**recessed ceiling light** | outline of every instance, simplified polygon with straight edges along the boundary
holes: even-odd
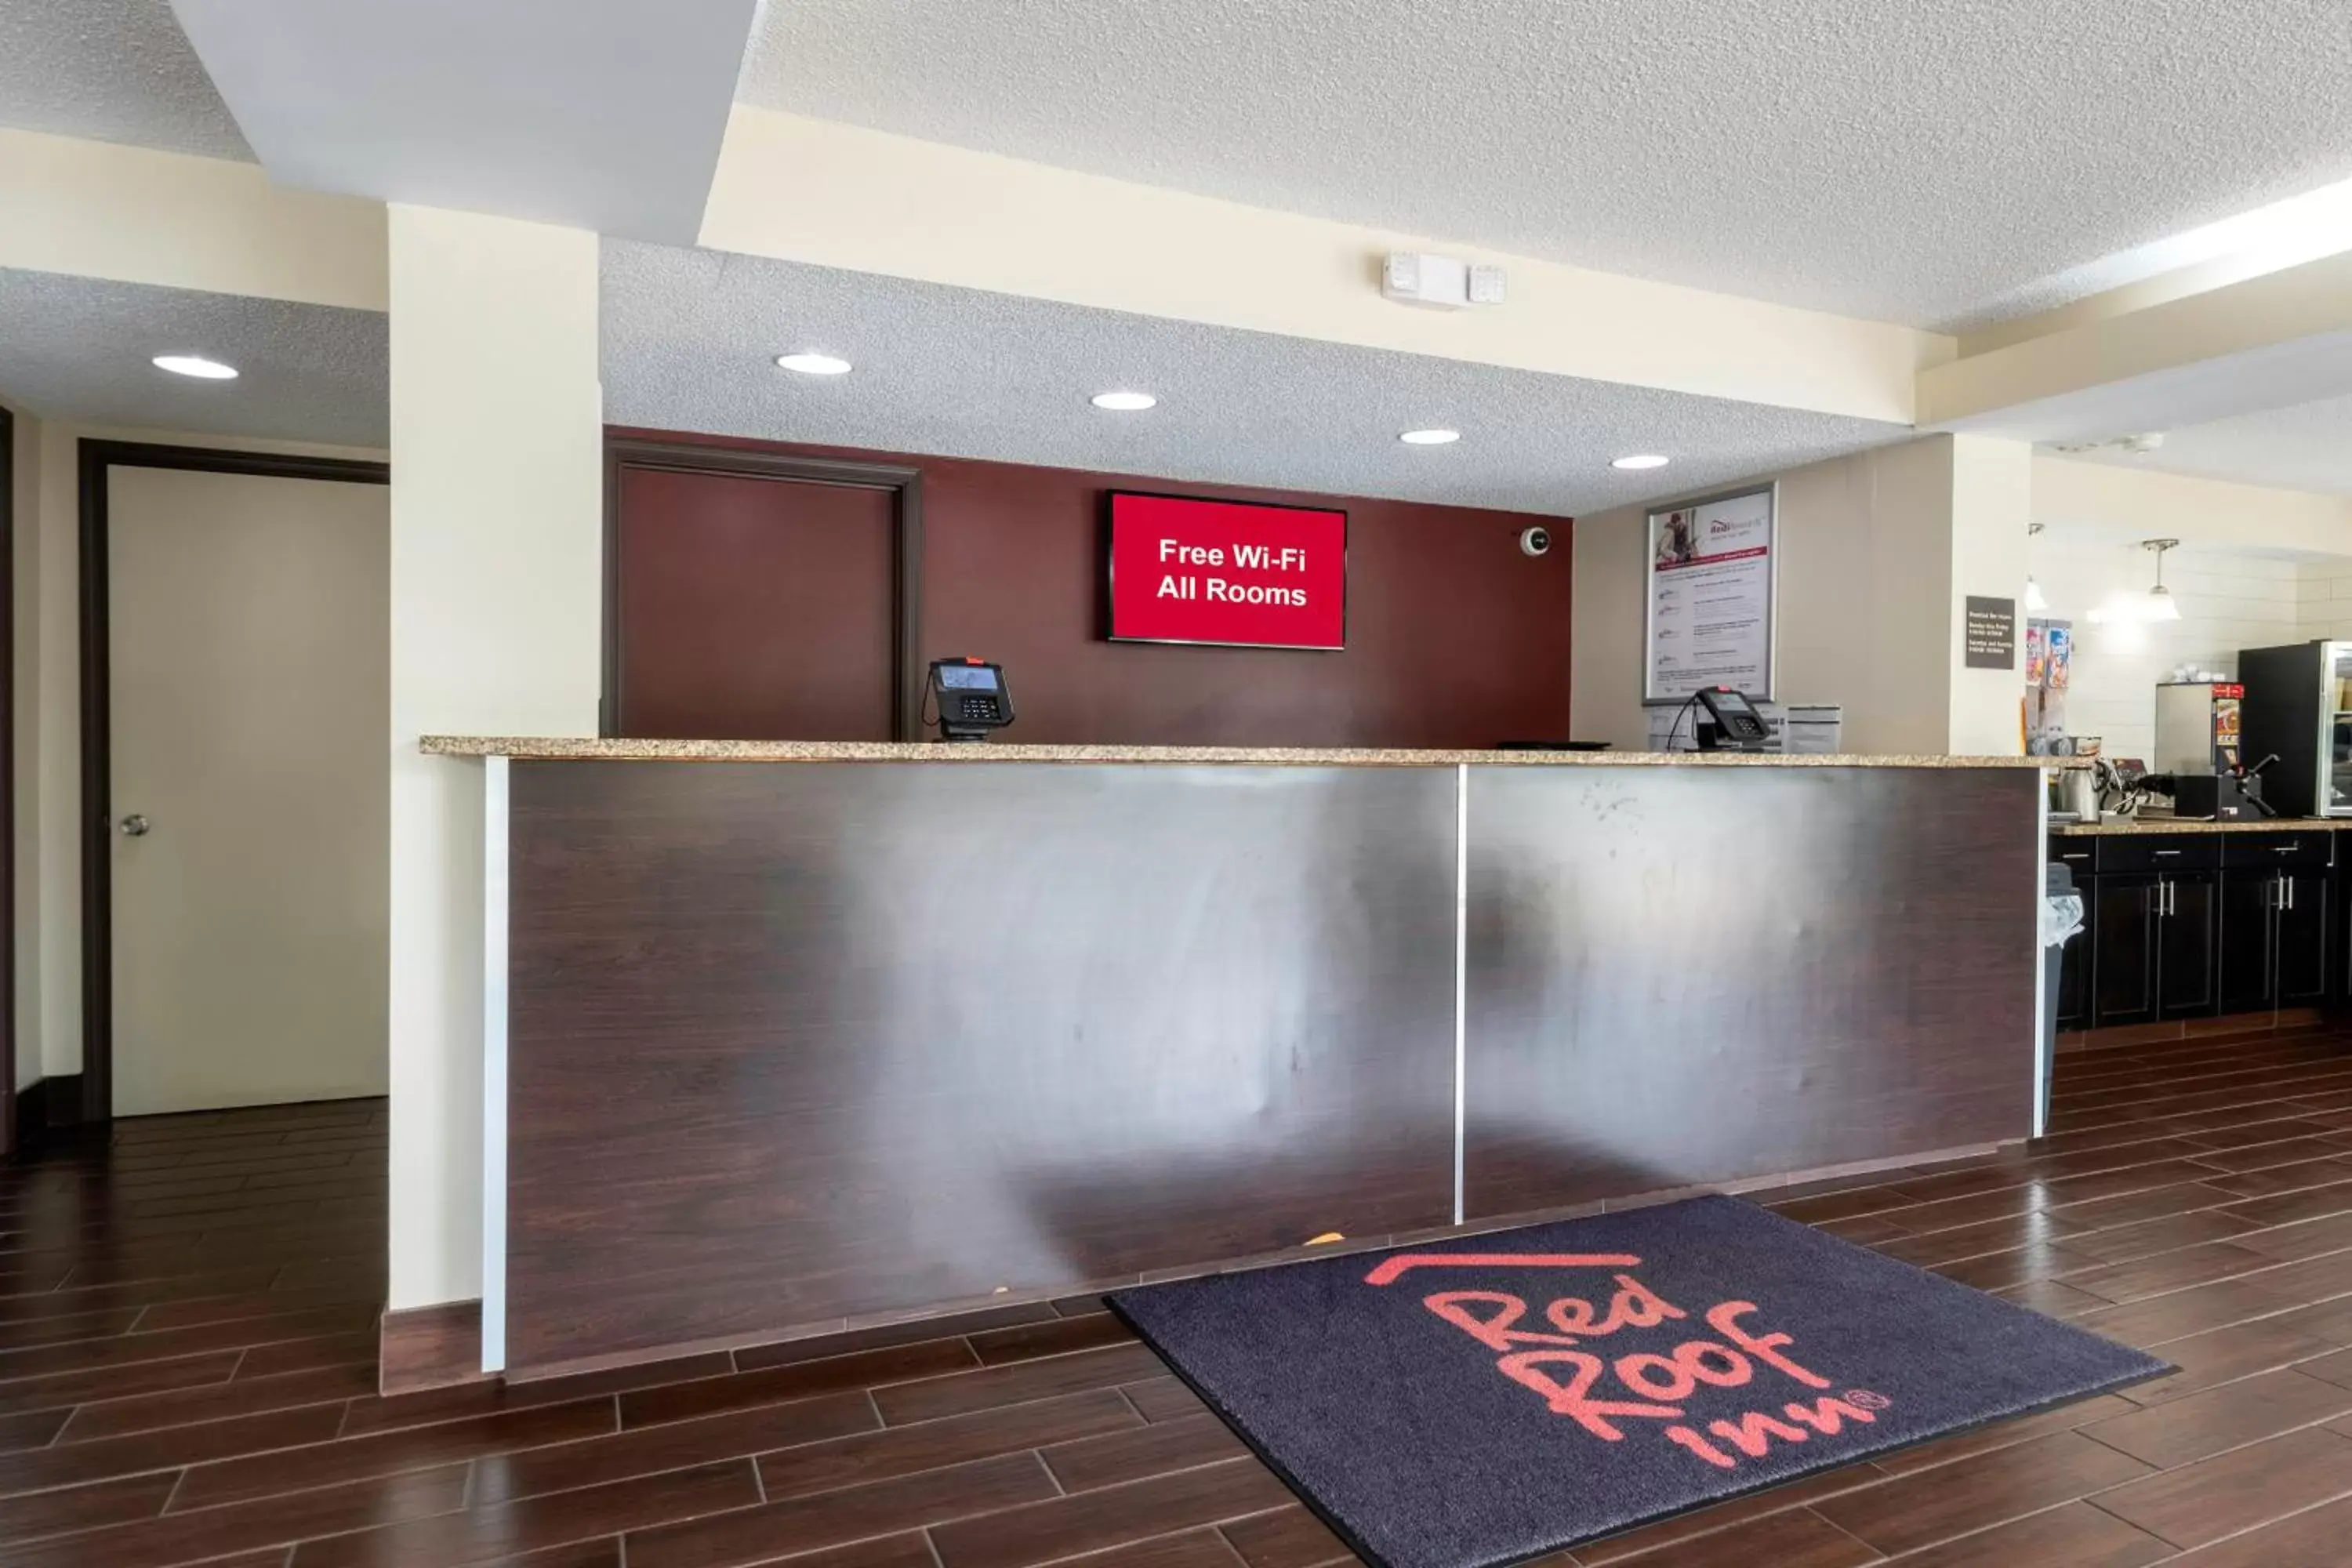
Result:
[[[1456,430],[1443,428],[1429,428],[1406,431],[1401,434],[1399,439],[1405,444],[1420,446],[1432,446],[1450,444],[1460,440],[1460,433]]]
[[[1130,412],[1148,410],[1156,405],[1157,399],[1154,395],[1144,392],[1127,390],[1114,390],[1095,395],[1090,401],[1095,407],[1109,411]]]
[[[814,352],[800,352],[779,356],[776,362],[779,367],[804,374],[824,376],[845,374],[852,369],[851,362],[837,356]]]
[[[239,373],[230,365],[197,355],[164,354],[154,356],[152,362],[156,367],[173,374],[199,379],[218,380],[236,379]]]
[[[1612,468],[1622,470],[1639,470],[1657,468],[1667,465],[1670,460],[1666,456],[1656,454],[1636,454],[1618,458],[1612,460]]]

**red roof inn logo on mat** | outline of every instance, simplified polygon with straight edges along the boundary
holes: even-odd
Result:
[[[1601,1442],[1624,1442],[1631,1424],[1642,1424],[1707,1465],[1728,1470],[1782,1446],[1835,1436],[1851,1425],[1870,1426],[1891,1401],[1866,1389],[1827,1394],[1833,1382],[1795,1359],[1793,1336],[1767,1328],[1752,1300],[1725,1300],[1696,1314],[1665,1300],[1628,1272],[1643,1263],[1634,1254],[1423,1254],[1391,1255],[1365,1277],[1367,1285],[1386,1288],[1413,1270],[1528,1269],[1610,1271],[1606,1309],[1583,1296],[1565,1295],[1553,1300],[1533,1319],[1528,1299],[1499,1289],[1449,1289],[1423,1296],[1423,1307],[1496,1354],[1496,1370]],[[1717,1415],[1694,1412],[1694,1405],[1738,1405]],[[1793,1387],[1801,1396],[1758,1409]],[[1629,1331],[1662,1331],[1623,1340]]]

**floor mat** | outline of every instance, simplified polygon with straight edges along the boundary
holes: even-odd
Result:
[[[2116,1388],[2171,1371],[2168,1363],[1727,1197],[1705,1197],[1618,1214],[1129,1289],[1111,1296],[1111,1305],[1355,1550],[1386,1568],[1480,1568],[1510,1563],[1873,1455]]]

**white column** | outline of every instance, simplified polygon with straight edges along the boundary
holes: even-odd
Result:
[[[2023,441],[1963,435],[1950,437],[1952,452],[1950,515],[1951,595],[1948,655],[1949,704],[1948,751],[1954,753],[2011,755],[2021,752],[2024,585],[2029,573],[2028,526],[2032,517],[2032,447]],[[1971,595],[2009,600],[2015,613],[2017,628],[2011,663],[2006,668],[1970,668],[1965,661],[1965,600]]]
[[[602,411],[597,361],[597,241],[593,233],[395,204],[389,210],[392,484],[392,738],[390,1305],[397,1310],[480,1294],[483,820],[480,764],[418,755],[417,737],[431,732],[593,735],[600,683]]]

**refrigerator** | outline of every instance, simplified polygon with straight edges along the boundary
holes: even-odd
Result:
[[[2241,716],[2242,755],[2250,766],[2273,754],[2279,759],[2263,771],[2263,795],[2283,816],[2352,816],[2352,641],[2318,641],[2284,647],[2241,650],[2238,679],[2244,690]]]

